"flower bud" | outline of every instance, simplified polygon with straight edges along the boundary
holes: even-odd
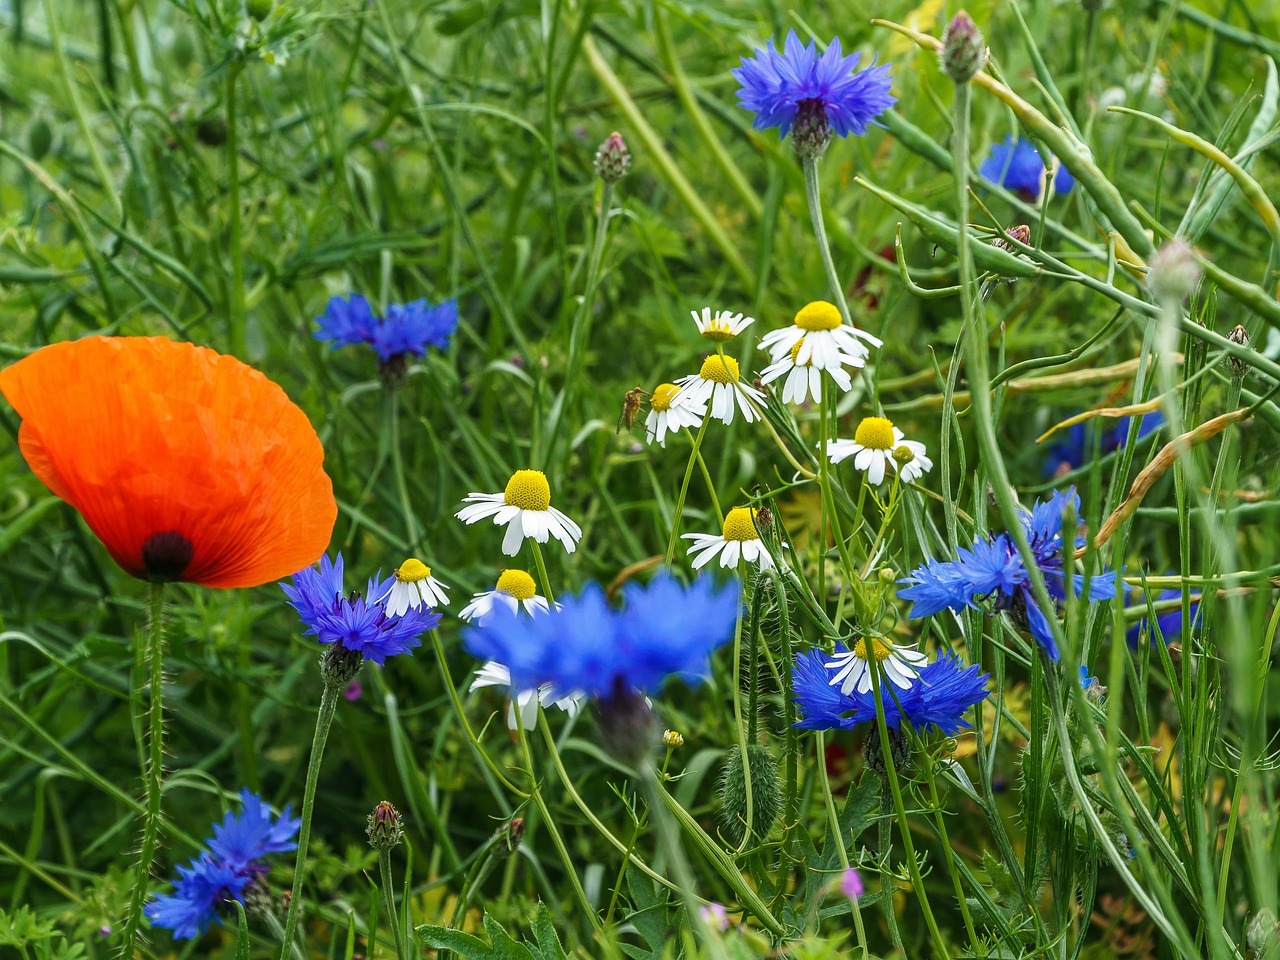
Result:
[[[751,744],[747,747],[751,784],[751,828],[754,835],[761,838],[767,837],[783,805],[776,760],[763,744]],[[746,784],[741,749],[735,745],[728,753],[723,768],[718,790],[721,802],[721,829],[725,839],[735,847],[744,841],[747,823],[747,807]]]
[[[1249,922],[1246,932],[1246,945],[1256,958],[1273,958],[1280,954],[1280,922],[1273,911],[1264,907]]]
[[[676,731],[672,730],[665,730],[662,739],[664,744],[669,748],[673,749],[683,746],[685,741],[683,735]]]
[[[249,16],[259,22],[265,20],[272,13],[274,5],[274,0],[246,0],[245,8]]]
[[[391,803],[384,800],[377,805],[372,813],[368,816],[366,832],[370,846],[380,851],[390,850],[403,840],[403,831],[400,816]]]
[[[814,99],[801,100],[792,128],[791,135],[792,146],[802,160],[817,159],[823,155],[833,136],[824,106],[820,100]]]
[[[1178,305],[1192,293],[1200,277],[1201,270],[1190,247],[1180,239],[1176,238],[1163,245],[1151,261],[1147,277],[1147,285],[1158,303]]]
[[[632,689],[627,688],[619,682],[615,687],[611,696],[600,698],[597,703],[600,718],[599,727],[604,744],[613,756],[623,763],[637,768],[647,759],[657,739],[657,734],[654,728],[652,709],[644,696]]]
[[[985,59],[983,37],[968,14],[961,9],[949,23],[944,33],[939,58],[942,69],[957,85],[968,83],[981,68]]]
[[[1250,335],[1244,326],[1238,324],[1227,337],[1229,341],[1242,347],[1248,348],[1250,344]],[[1229,356],[1226,361],[1228,367],[1232,372],[1233,376],[1239,378],[1244,376],[1249,370],[1249,363],[1235,356]]]
[[[901,729],[887,729],[891,758],[895,770],[899,772],[910,769],[911,763],[911,749],[909,741]],[[882,778],[887,774],[878,730],[873,728],[868,732],[863,749],[863,757],[866,768]]]
[[[617,182],[628,172],[631,162],[628,149],[620,133],[614,130],[603,142],[595,154],[594,167],[597,174],[605,183],[610,184]]]
[[[320,661],[322,677],[326,686],[332,686],[343,689],[353,680],[363,664],[364,657],[362,652],[349,650],[340,643],[326,645]]]
[[[500,859],[506,859],[518,848],[524,832],[525,820],[521,817],[513,817],[500,825],[494,835],[495,841],[492,848],[493,857]]]

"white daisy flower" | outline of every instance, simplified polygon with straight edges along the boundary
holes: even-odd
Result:
[[[671,383],[664,383],[655,388],[649,399],[650,411],[645,421],[646,435],[649,442],[657,441],[660,446],[665,446],[665,437],[668,432],[675,433],[684,428],[695,428],[700,427],[705,416],[705,402],[699,405],[683,405],[678,402],[683,388]]]
[[[752,401],[763,404],[766,398],[759,391],[741,382],[738,362],[732,357],[713,354],[704,361],[699,373],[682,378],[675,384],[681,388],[674,400],[676,405],[692,409],[706,406],[710,401],[710,415],[727,425],[733,421],[736,409],[740,408],[745,421],[752,422],[761,416],[754,408]]]
[[[681,536],[693,542],[686,552],[693,560],[692,565],[695,570],[700,569],[719,555],[721,568],[736,569],[740,558],[766,569],[773,566],[773,561],[760,538],[755,525],[756,510],[745,507],[735,507],[728,512],[723,523],[723,532],[721,536],[694,533]]]
[[[523,538],[533,538],[539,543],[546,543],[551,535],[562,543],[567,552],[573,553],[582,535],[581,529],[562,512],[550,506],[551,492],[545,473],[535,470],[518,470],[510,478],[503,493],[493,494],[473,493],[464,498],[466,505],[455,516],[468,524],[491,516],[496,525],[508,525],[502,544],[502,552],[508,556],[517,555]]]
[[[804,346],[806,338],[801,337],[791,348],[788,354],[776,360],[762,371],[760,380],[766,384],[786,374],[786,379],[783,385],[782,398],[785,403],[803,404],[811,394],[815,402],[821,402],[822,369],[815,365],[812,353],[806,362],[801,363],[796,359]],[[849,391],[852,382],[850,374],[845,370],[845,366],[859,368],[865,365],[864,355],[849,354],[838,351],[836,364],[825,369],[840,390]]]
[[[872,638],[870,642],[870,654],[879,664],[882,680],[886,679],[900,689],[908,689],[916,680],[920,670],[928,662],[926,654],[907,646],[899,646],[878,638]],[[847,696],[855,690],[860,693],[866,693],[872,689],[873,684],[866,639],[860,639],[849,651],[834,654],[834,659],[825,664],[826,669],[836,671],[829,682],[831,686],[840,685],[841,693]]]
[[[410,609],[416,609],[424,605],[432,607],[448,605],[444,584],[434,578],[430,568],[417,558],[408,558],[395,571],[393,585],[376,601],[385,604],[387,616],[400,617]]]
[[[587,697],[584,693],[576,691],[562,697],[555,696],[550,684],[543,684],[537,688],[518,692],[511,690],[511,681],[509,669],[496,661],[487,661],[478,671],[468,690],[473,691],[481,688],[495,686],[508,688],[507,726],[511,731],[521,728],[527,731],[536,727],[538,704],[557,707],[574,717]]]
[[[838,308],[826,301],[816,301],[808,304],[797,313],[791,325],[772,331],[760,339],[760,347],[769,351],[772,360],[776,362],[789,354],[797,343],[801,344],[794,358],[798,365],[810,364],[820,370],[838,368],[843,364],[842,355],[863,357],[869,356],[868,344],[877,347],[883,346],[880,339],[849,324],[844,324]]]
[[[889,467],[900,473],[904,482],[911,482],[933,467],[932,460],[926,455],[924,443],[904,440],[904,435],[890,420],[880,417],[866,417],[859,423],[853,440],[839,439],[828,441],[826,451],[831,462],[836,464],[853,455],[855,468],[866,473],[868,482],[874,486],[882,482]]]
[[[491,613],[496,603],[500,603],[517,613],[522,605],[528,614],[548,611],[549,605],[546,599],[536,593],[536,585],[532,576],[524,570],[506,569],[499,576],[494,590],[474,594],[472,601],[459,612],[459,618],[468,622],[483,619]]]
[[[717,310],[713,316],[710,307],[705,307],[700,311],[690,311],[701,336],[714,342],[722,342],[733,338],[754,322],[754,318],[745,316],[741,313],[734,314],[728,311]]]

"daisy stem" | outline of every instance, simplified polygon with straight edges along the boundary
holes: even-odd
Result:
[[[850,866],[849,858],[835,805],[834,797],[831,790],[826,763],[825,730],[816,732],[816,745],[817,749],[816,762],[821,788],[834,843],[843,869],[847,871]],[[857,897],[851,897],[851,912],[854,922],[858,945],[864,958],[868,956],[868,951],[864,926]]]
[[[231,353],[243,359],[246,351],[246,306],[244,284],[244,258],[242,240],[242,220],[237,127],[236,83],[244,64],[242,60],[234,59],[227,65],[226,80],[226,160],[228,171],[228,251],[232,273],[229,310]]]
[[[536,539],[530,539],[536,567],[546,599],[550,605],[554,607],[555,602],[540,545]]]
[[[875,701],[877,725],[886,779],[891,794],[910,875],[930,933],[930,940],[936,954],[945,960],[947,956],[942,938],[932,911],[915,852],[901,791],[896,772],[885,715],[882,694],[882,675],[880,661],[871,658],[872,693]]]
[[[672,564],[675,548],[680,530],[682,514],[694,465],[699,455],[700,448],[710,416],[705,415],[697,433],[692,440],[692,449],[686,468],[678,497],[672,522],[672,527],[665,559],[665,566],[669,568]],[[686,426],[686,433],[690,432]]]
[[[382,849],[379,854],[380,876],[394,940],[396,956],[401,958],[401,930],[396,905],[389,849]]]
[[[323,754],[336,709],[340,688],[338,684],[326,682],[323,687],[307,770],[294,874],[290,900],[285,925],[280,960],[285,960],[291,951],[300,914],[302,898],[302,882],[308,849],[318,781]]]
[[[148,625],[146,635],[146,645],[149,668],[148,755],[144,775],[146,802],[143,834],[134,884],[124,931],[121,956],[132,957],[145,897],[148,892],[152,864],[157,844],[161,815],[163,759],[163,656],[164,634],[163,625],[165,585],[162,581],[150,584]]]
[[[699,449],[696,453],[698,465],[707,487],[717,521],[722,525],[724,517],[717,497],[715,487],[708,468],[702,455]]]

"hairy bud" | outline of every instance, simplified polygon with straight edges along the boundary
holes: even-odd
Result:
[[[782,796],[776,761],[764,745],[752,744],[747,747],[747,758],[750,769],[751,797],[751,827],[753,835],[762,838],[768,835],[781,810]],[[726,757],[718,787],[721,804],[720,818],[723,836],[735,847],[741,844],[745,836],[747,823],[747,805],[746,782],[741,749],[735,745]]]
[[[615,130],[603,142],[595,154],[594,167],[597,174],[605,183],[610,184],[617,182],[627,173],[631,164],[630,154],[621,134]]]
[[[968,83],[981,68],[985,59],[983,36],[967,13],[961,9],[951,20],[944,33],[939,58],[942,69],[957,85]]]
[[[368,816],[366,832],[370,846],[380,851],[390,850],[403,840],[403,830],[400,815],[389,801],[382,801],[377,805],[372,813]]]
[[[1250,335],[1244,326],[1238,324],[1227,337],[1229,341],[1247,349],[1250,345]],[[1237,357],[1229,356],[1226,362],[1234,377],[1241,378],[1249,371],[1249,363]]]

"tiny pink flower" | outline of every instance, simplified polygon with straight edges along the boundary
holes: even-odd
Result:
[[[840,883],[840,888],[843,894],[850,900],[855,900],[863,895],[864,891],[863,882],[857,869],[850,866],[843,874]]]
[[[702,919],[710,926],[716,928],[722,932],[727,931],[729,924],[726,908],[722,904],[714,902],[700,908]]]
[[[354,702],[359,699],[362,693],[362,685],[358,679],[354,679],[347,684],[343,691],[343,695],[348,702]]]

